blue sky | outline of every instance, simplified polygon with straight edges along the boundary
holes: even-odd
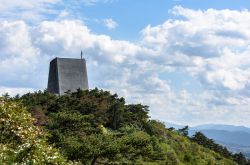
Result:
[[[74,3],[73,6],[71,2],[67,3],[64,3],[64,7],[78,18],[85,19],[86,24],[96,33],[103,34],[103,33],[107,34],[111,36],[115,39],[119,39],[133,41],[138,41],[140,37],[140,32],[143,28],[149,24],[154,25],[160,24],[166,20],[173,18],[173,15],[169,12],[174,6],[179,5],[183,7],[194,9],[201,9],[205,10],[209,8],[220,9],[235,9],[239,10],[244,9],[249,9],[250,2],[245,0],[202,0],[204,1],[196,0],[148,0],[144,1],[140,0],[135,1],[131,0],[104,0],[103,2],[99,1],[90,5],[83,5],[80,3]],[[100,20],[107,18],[111,18],[118,22],[120,26],[115,30],[111,31],[100,26]]]
[[[128,103],[142,103],[150,106],[150,114],[152,118],[167,122],[191,125],[214,123],[229,124],[250,126],[249,116],[250,94],[250,15],[249,7],[250,1],[242,0],[152,0],[143,1],[121,0],[36,0],[12,1],[0,0],[0,93],[8,92],[12,95],[25,93],[29,91],[42,90],[46,88],[48,75],[49,61],[56,57],[79,58],[82,49],[87,62],[90,88],[96,87],[106,89],[125,97]]]

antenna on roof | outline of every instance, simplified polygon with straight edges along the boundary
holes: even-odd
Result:
[[[81,49],[81,51],[81,59],[82,61],[82,56],[83,54]]]

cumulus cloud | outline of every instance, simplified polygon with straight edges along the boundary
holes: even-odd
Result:
[[[28,25],[22,21],[11,21],[13,22],[4,21],[2,22],[0,22],[0,49],[1,53],[0,60],[0,74],[1,78],[0,81],[1,85],[7,85],[13,87],[17,87],[17,84],[19,84],[19,87],[32,87],[36,88],[40,86],[41,82],[36,80],[39,80],[39,76],[33,73],[43,69],[42,65],[45,58],[45,56],[40,56],[40,50],[34,46],[33,46]],[[18,81],[18,83],[15,82]]]
[[[108,19],[104,19],[103,22],[105,26],[109,29],[115,29],[118,25],[117,21],[116,23],[112,18],[106,18]]]
[[[127,41],[114,40],[110,37],[106,35],[97,35],[92,33],[88,27],[84,25],[81,21],[66,20],[57,22],[49,21],[45,21],[35,28],[33,32],[34,34],[34,44],[41,50],[43,54],[53,55],[70,56],[78,56],[79,50],[84,49],[86,54],[89,54],[89,58],[92,58],[101,64],[99,65],[109,63],[116,64],[123,63],[134,56],[140,52],[142,52],[146,49],[134,44]]]
[[[23,1],[17,0],[8,1],[4,0],[0,0],[0,5],[1,19],[4,20],[25,20],[28,22],[36,22],[45,19],[45,15],[57,15],[57,11],[56,10],[54,7],[54,5],[59,3],[62,0],[37,0],[35,1],[31,0],[27,0]]]
[[[250,104],[249,99],[249,73],[250,69],[249,56],[250,55],[249,48],[250,34],[249,30],[250,12],[247,10],[238,11],[234,10],[217,10],[213,9],[203,10],[193,10],[177,6],[170,11],[180,19],[170,19],[160,25],[154,26],[149,25],[142,30],[142,44],[149,48],[156,50],[159,58],[158,65],[166,64],[166,60],[174,67],[179,68],[199,80],[207,94],[208,98],[198,97],[199,102],[207,107],[205,108],[199,107],[199,116],[211,116],[216,111],[221,112],[222,116],[208,117],[202,121],[209,121],[213,118],[216,123],[224,116],[230,116],[236,115],[239,118],[243,118],[241,111],[249,114],[243,107]],[[196,109],[188,104],[186,110],[190,115],[193,121],[197,118],[190,113]],[[189,97],[195,97],[194,93]],[[190,106],[194,110],[188,110]],[[231,115],[227,114],[232,113]]]
[[[149,25],[144,29],[142,31],[143,39],[143,43],[148,46],[152,46],[157,50],[163,54],[163,53],[174,58],[180,54],[181,54],[188,59],[183,61],[182,66],[190,66],[185,69],[190,73],[199,75],[201,80],[213,87],[223,87],[232,90],[238,90],[248,86],[249,72],[249,48],[250,34],[249,30],[250,12],[246,11],[221,10],[209,9],[204,11],[187,9],[177,6],[172,10],[173,14],[184,17],[180,20],[168,20],[161,25],[153,27]],[[193,62],[194,59],[199,59],[198,63]]]

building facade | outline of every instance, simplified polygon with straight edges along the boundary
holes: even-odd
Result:
[[[65,92],[70,91],[74,92],[78,89],[82,89],[83,90],[88,89],[88,83],[87,70],[86,63],[85,59],[62,58],[61,58],[57,57],[50,62],[49,76],[47,89],[48,91],[56,94],[63,95]]]

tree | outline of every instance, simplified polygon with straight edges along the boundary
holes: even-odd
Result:
[[[186,136],[188,136],[189,127],[187,126],[184,127],[180,129],[178,129],[178,132],[183,135]]]
[[[25,164],[67,164],[66,160],[61,156],[57,149],[54,148],[47,144],[46,140],[46,136],[42,129],[33,125],[34,119],[32,119],[30,114],[26,110],[20,103],[12,101],[5,97],[6,98],[0,98],[0,131],[1,135],[0,136],[0,164],[12,164],[16,163]]]
[[[160,137],[164,137],[166,132],[166,129],[164,123],[161,122],[156,120],[149,120],[145,125],[144,127],[146,132],[151,135],[154,136]]]
[[[97,162],[110,162],[119,160],[119,162],[126,162],[137,159],[140,157],[147,159],[160,159],[156,156],[160,154],[162,159],[161,151],[157,140],[141,130],[145,130],[145,125],[148,121],[148,107],[140,104],[136,105],[125,105],[125,101],[124,98],[120,98],[115,94],[113,95],[105,91],[95,89],[90,91],[83,91],[79,90],[72,93],[70,92],[62,96],[55,98],[51,104],[41,104],[46,106],[41,106],[48,117],[48,121],[46,125],[46,129],[50,134],[49,143],[52,144],[61,149],[62,153],[70,160],[80,161],[83,163],[95,164]],[[46,93],[44,97],[39,94],[31,95],[20,98],[25,100],[33,112],[42,102],[41,101],[52,97]],[[123,127],[128,125],[139,128],[129,133],[119,130]],[[158,127],[156,123],[151,129],[152,132],[158,132],[161,130],[153,131]],[[33,105],[34,101],[38,103],[38,105]],[[33,103],[28,103],[31,99]],[[33,114],[37,114],[36,110]],[[158,128],[162,127],[160,124]]]
[[[246,165],[248,162],[245,156],[240,152],[241,153],[237,153],[233,155],[233,157],[234,161],[235,161],[240,165]]]
[[[214,140],[208,138],[201,132],[196,132],[191,138],[191,140],[201,145],[214,151],[218,153],[222,156],[227,158],[232,159],[237,162],[240,162],[246,159],[244,155],[240,153],[241,154],[236,154],[234,155],[230,152],[229,152],[227,148],[218,144],[215,143]]]
[[[130,104],[125,107],[124,119],[123,124],[131,124],[136,126],[140,128],[143,128],[144,124],[148,121],[149,118],[148,113],[148,106],[143,105],[139,104]]]
[[[190,141],[190,139],[184,136],[188,133],[187,128],[183,129],[180,133],[166,129],[164,124],[158,121],[151,120],[148,114],[148,106],[137,104],[126,104],[124,98],[120,98],[115,94],[111,94],[110,92],[97,89],[92,90],[78,90],[75,92],[67,92],[65,95],[57,96],[46,91],[42,92],[29,93],[21,97],[17,97],[12,100],[21,100],[32,114],[37,120],[36,124],[44,128],[49,133],[48,142],[59,149],[60,151],[68,160],[79,161],[83,164],[149,164],[153,163],[158,164],[179,164],[183,163],[196,164],[235,164],[230,160],[223,157]],[[210,148],[225,154],[227,150],[218,146],[208,139],[203,140],[204,144],[213,144]]]

